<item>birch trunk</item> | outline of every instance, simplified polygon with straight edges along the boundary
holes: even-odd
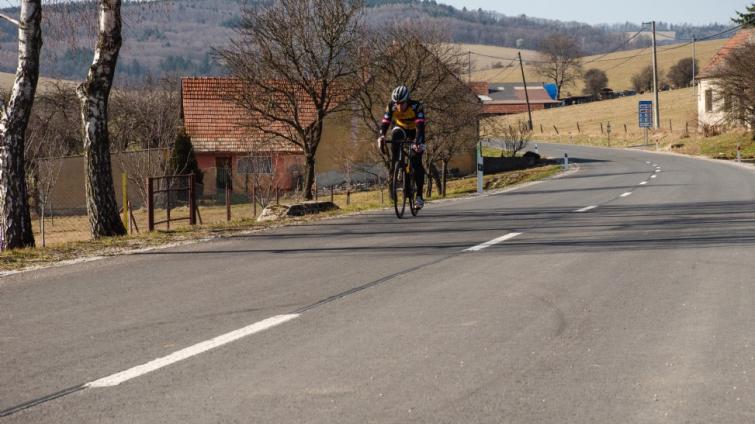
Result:
[[[78,87],[77,92],[80,101],[86,163],[86,177],[85,184],[87,199],[87,209],[92,237],[97,238],[127,234],[120,217],[116,199],[112,174],[108,125],[108,102],[119,52],[122,42],[121,0],[101,0],[99,8],[99,29],[93,63],[90,67],[86,81]]]
[[[40,25],[42,13],[41,0],[22,0],[21,4],[19,26],[19,57],[17,70],[11,95],[7,107],[0,98],[0,230],[4,235],[4,247],[10,248],[33,247],[34,243],[26,185],[24,152],[25,136],[35,95],[39,74],[39,60],[42,41]]]

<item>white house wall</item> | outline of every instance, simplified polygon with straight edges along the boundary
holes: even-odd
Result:
[[[718,98],[717,92],[717,88],[714,83],[716,79],[704,79],[699,81],[698,90],[698,109],[698,117],[699,129],[704,125],[723,125],[726,119],[724,111],[724,103],[723,99]],[[705,106],[705,94],[707,90],[712,90],[712,111],[706,113]]]

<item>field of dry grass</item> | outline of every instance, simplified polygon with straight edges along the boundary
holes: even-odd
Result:
[[[536,111],[532,114],[535,139],[568,143],[608,146],[636,146],[643,142],[643,131],[638,125],[638,100],[652,100],[652,94],[640,95],[565,107]],[[743,157],[755,157],[755,147],[748,132],[734,130],[724,134],[707,138],[697,132],[697,100],[691,88],[660,92],[659,97],[660,103],[661,129],[651,130],[649,136],[651,144],[658,142],[660,148],[689,154],[731,158],[736,156],[736,145],[741,144]],[[526,113],[498,118],[506,122],[512,123],[527,119]],[[611,126],[610,140],[607,130],[609,122]]]
[[[633,50],[622,51],[605,55],[590,56],[583,58],[584,70],[595,68],[605,71],[608,77],[608,86],[616,90],[631,89],[631,77],[644,67],[651,64],[651,48]],[[692,45],[681,47],[682,43],[659,47],[657,57],[660,72],[664,74],[681,59],[692,56]],[[521,73],[517,62],[508,68],[483,70],[472,73],[472,79],[479,81],[502,82],[521,82]],[[704,65],[727,40],[710,40],[696,43],[696,55],[700,68]],[[528,81],[543,82],[543,77],[537,74],[533,66],[526,64],[527,59],[535,60],[536,56],[522,53],[525,59],[525,76]],[[564,91],[564,96],[581,94],[584,86],[581,80],[575,86],[567,87]],[[507,49],[496,55],[504,57],[516,57],[516,50]]]

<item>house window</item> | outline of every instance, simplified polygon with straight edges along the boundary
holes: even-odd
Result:
[[[706,89],[704,95],[705,93],[705,99],[704,97],[705,105],[705,112],[712,112],[713,108],[713,93],[712,89]]]
[[[240,174],[258,174],[266,175],[273,174],[273,158],[269,154],[264,156],[251,156],[239,158],[237,162],[237,169]]]

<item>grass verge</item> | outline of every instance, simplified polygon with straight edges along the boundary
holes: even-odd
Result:
[[[249,231],[257,231],[284,225],[294,225],[316,221],[328,217],[345,215],[362,211],[378,209],[390,206],[387,190],[375,190],[352,193],[347,205],[346,196],[342,194],[334,196],[334,201],[341,209],[323,214],[292,218],[274,222],[257,222],[250,218],[235,220],[226,223],[188,227],[182,227],[169,231],[164,231],[86,241],[63,243],[43,248],[16,249],[0,252],[0,271],[5,272],[45,266],[65,261],[98,256],[113,256],[134,250],[192,241],[208,238],[227,236]],[[550,164],[533,168],[485,176],[484,186],[487,190],[500,188],[551,177],[559,172],[561,166]],[[473,177],[447,181],[447,198],[461,197],[476,192],[476,179]],[[426,200],[438,200],[439,196],[433,196]]]

